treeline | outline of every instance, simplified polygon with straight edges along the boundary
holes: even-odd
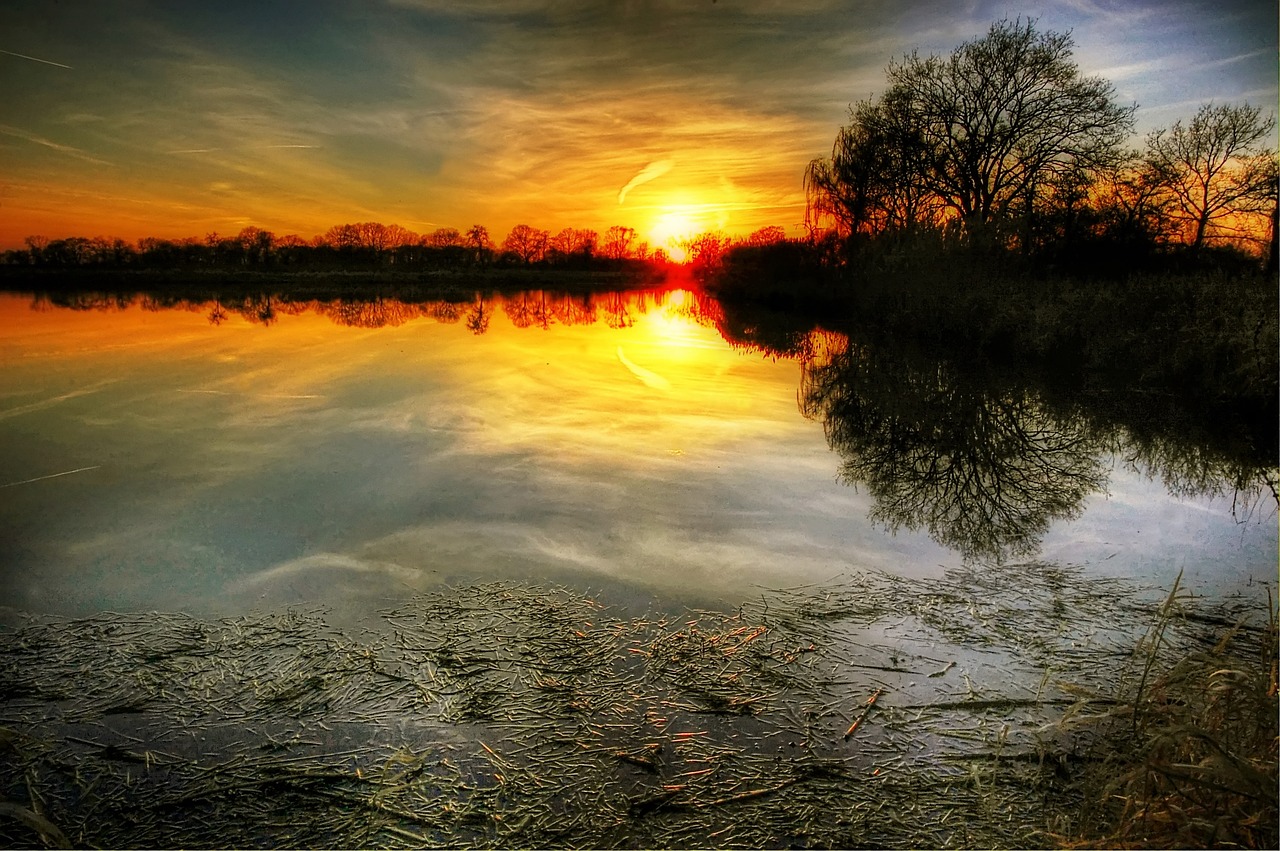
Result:
[[[1137,107],[1118,104],[1112,84],[1100,77],[1083,77],[1073,60],[1070,35],[1037,31],[1032,20],[994,23],[986,36],[960,45],[949,57],[909,55],[888,65],[886,91],[850,107],[850,123],[839,130],[830,157],[813,160],[804,174],[810,242],[823,248],[825,263],[891,266],[911,261],[908,255],[938,253],[1032,258],[1073,271],[1092,271],[1113,263],[1131,269],[1167,253],[1200,254],[1211,246],[1275,260],[1278,158],[1268,142],[1276,119],[1247,104],[1206,104],[1189,120],[1148,134],[1143,150],[1127,149]]]
[[[665,250],[652,248],[630,227],[615,225],[601,234],[591,229],[565,228],[555,234],[524,224],[516,225],[499,245],[482,224],[463,231],[446,227],[421,235],[396,224],[366,222],[337,225],[308,240],[294,234],[280,236],[258,227],[247,227],[231,237],[217,234],[173,240],[145,237],[132,244],[120,238],[71,237],[52,240],[37,236],[27,237],[24,248],[5,251],[0,256],[3,265],[57,269],[100,268],[176,269],[180,268],[303,270],[348,269],[445,270],[531,266],[571,269],[615,268],[633,263],[669,263]]]

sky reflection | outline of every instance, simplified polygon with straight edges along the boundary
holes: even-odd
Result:
[[[134,305],[111,311],[31,310],[29,297],[0,296],[0,320],[8,330],[0,344],[0,533],[6,606],[79,615],[105,609],[169,609],[229,614],[260,606],[314,602],[353,608],[382,604],[443,583],[506,578],[610,589],[612,598],[640,605],[710,604],[753,596],[755,589],[820,582],[855,568],[929,577],[962,558],[910,528],[891,535],[871,520],[872,496],[841,483],[821,425],[797,411],[798,363],[730,346],[680,293],[569,299],[535,294],[493,300],[486,334],[472,334],[459,311],[406,310],[381,328],[338,324],[335,305],[281,306],[267,327],[230,310],[214,325],[208,304],[156,312]],[[1106,561],[1106,569],[1175,572],[1174,563],[1231,564],[1232,582],[1274,572],[1275,523],[1239,527],[1220,502],[1174,499],[1121,469],[1112,475],[1112,498],[1091,498],[1081,520],[1051,527],[1044,554],[1068,562]]]

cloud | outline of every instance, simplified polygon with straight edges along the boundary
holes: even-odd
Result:
[[[660,177],[670,171],[676,165],[673,160],[665,159],[648,163],[627,182],[618,192],[618,203],[622,205],[627,194],[631,189]]]
[[[0,133],[28,141],[32,143],[44,146],[84,161],[100,165],[113,165],[107,161],[94,157],[79,149],[71,146],[60,144],[28,132],[4,125],[0,125]]]
[[[0,50],[0,54],[21,58],[31,61],[63,68],[73,70],[73,66],[71,66],[60,63],[6,50]]]

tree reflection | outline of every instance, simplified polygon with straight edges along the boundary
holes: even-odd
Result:
[[[557,298],[552,307],[552,314],[557,321],[566,326],[585,325],[594,324],[597,320],[596,308],[587,297],[566,294]]]
[[[320,306],[319,311],[338,324],[350,327],[365,328],[378,328],[401,325],[421,315],[418,307],[400,300],[380,297],[371,297],[362,299],[346,299],[327,303]]]
[[[1077,518],[1085,497],[1106,486],[1106,472],[1098,458],[1107,446],[1082,417],[1052,417],[1033,394],[1016,390],[993,391],[968,383],[943,363],[924,370],[849,344],[821,362],[810,361],[803,368],[800,401],[803,414],[823,422],[829,445],[844,458],[838,474],[844,483],[865,485],[875,501],[870,517],[890,530],[925,528],[937,542],[960,552],[966,559],[1003,559],[1033,554],[1053,520]]]
[[[507,298],[502,305],[513,325],[518,328],[526,328],[536,326],[546,330],[551,325],[552,313],[546,293],[540,291],[524,292]]]
[[[423,307],[423,312],[442,324],[454,324],[460,320],[462,313],[462,305],[451,301],[441,300],[430,302]]]
[[[466,327],[477,337],[487,332],[492,316],[492,309],[486,306],[484,295],[477,293],[474,301],[466,316]]]

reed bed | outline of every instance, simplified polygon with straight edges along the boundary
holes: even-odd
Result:
[[[846,575],[820,587],[766,591],[731,610],[626,616],[573,589],[502,583],[458,587],[416,597],[355,629],[335,630],[320,611],[294,610],[208,621],[179,614],[105,614],[81,620],[31,619],[0,634],[0,843],[6,847],[1032,847],[1060,845],[1082,835],[1083,812],[1111,813],[1089,803],[1098,755],[1113,738],[1136,664],[1165,664],[1201,646],[1204,622],[1177,616],[1133,587],[1050,565],[1030,564],[951,573],[926,588],[882,574]],[[1161,675],[1149,666],[1145,694],[1154,701]],[[1146,633],[1157,614],[1162,628],[1157,642]],[[1233,643],[1261,635],[1241,625]],[[1218,673],[1211,686],[1236,681]]]

